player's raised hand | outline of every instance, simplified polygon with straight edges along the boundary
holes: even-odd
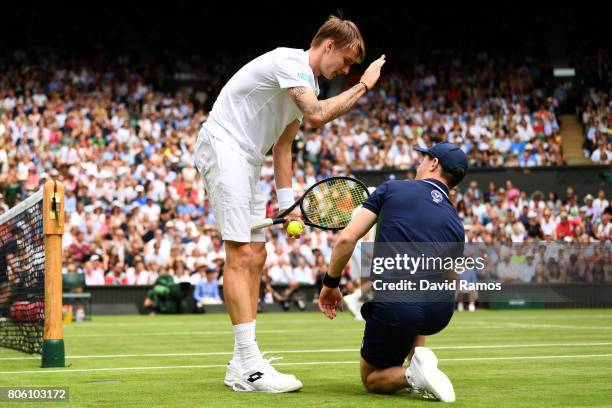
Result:
[[[372,89],[378,80],[380,76],[381,69],[385,62],[385,55],[383,54],[380,58],[371,63],[362,76],[360,80],[365,83],[368,89]]]
[[[342,294],[339,288],[330,288],[324,285],[319,296],[319,307],[320,311],[324,313],[330,320],[336,317],[336,308],[343,310]]]

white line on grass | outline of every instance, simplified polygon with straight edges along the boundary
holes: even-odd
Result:
[[[233,330],[225,330],[221,331],[194,331],[182,332],[178,331],[168,332],[151,332],[129,333],[107,333],[85,334],[70,334],[69,337],[121,337],[152,336],[167,336],[190,335],[213,335],[234,334]],[[259,330],[258,328],[257,333],[283,334],[298,333],[303,334],[306,329],[295,329],[289,330],[285,329],[265,330],[267,329]],[[332,329],[322,329],[318,330],[308,329],[308,333],[319,332],[342,332],[347,331],[352,332],[356,331],[363,332],[364,328],[348,328],[344,329],[340,328]]]
[[[488,328],[506,328],[510,327],[515,328],[538,328],[549,329],[551,328],[556,329],[579,330],[598,330],[605,331],[612,330],[612,326],[587,326],[573,325],[551,324],[522,323],[504,322],[489,323],[485,322],[478,322],[474,321],[472,322],[465,322],[469,327],[469,325],[478,326],[485,326]],[[461,322],[461,326],[463,326],[463,322]]]
[[[519,344],[476,345],[440,346],[432,346],[431,349],[436,350],[477,349],[493,349],[516,348],[551,347],[576,347],[607,346],[612,345],[612,342],[593,342],[589,343],[541,343]],[[122,354],[100,355],[84,355],[66,356],[67,359],[85,359],[108,358],[170,357],[215,356],[232,355],[234,352],[225,351],[220,352],[175,353],[151,354]],[[283,350],[267,351],[266,354],[325,353],[359,352],[359,349],[345,349],[340,348],[336,349],[320,349],[298,350]],[[13,360],[39,360],[40,356],[25,356],[23,357],[12,357],[0,358],[0,361]]]
[[[486,326],[488,329],[493,328],[532,328],[573,330],[577,331],[584,330],[607,331],[612,330],[612,326],[589,326],[550,324],[516,323],[510,322],[501,322],[493,323],[474,321],[461,322],[461,327],[476,326]],[[216,335],[229,335],[233,334],[233,330],[217,330],[213,331],[205,330],[197,331],[177,331],[122,333],[78,333],[70,334],[70,337],[82,337],[87,338],[106,337],[173,336]],[[257,331],[259,333],[282,334],[303,333],[304,329],[262,329]],[[317,330],[309,329],[309,332],[326,332],[335,331],[360,332],[364,330],[363,326],[355,328],[325,328]],[[457,325],[449,327],[456,330]]]
[[[452,346],[434,346],[430,349],[444,350],[442,349],[490,349],[513,348],[547,347],[553,347],[557,346],[570,347],[597,346],[605,346],[612,345],[612,342],[593,342],[589,343],[539,343],[517,344],[509,344],[487,345],[474,345]]]
[[[154,326],[169,328],[173,326],[184,326],[185,321],[175,321],[153,320],[149,322],[120,323],[93,321],[82,325],[70,325],[64,326],[64,330],[77,330],[83,328],[99,327],[100,328],[129,327],[148,327]],[[500,322],[494,323],[484,320],[469,319],[461,321],[453,320],[451,324],[461,325],[462,327],[471,325],[478,326],[484,325],[489,326],[497,324],[500,325],[514,325],[523,324],[528,325],[535,324],[540,327],[539,323]],[[261,325],[294,324],[298,325],[303,324],[319,323],[323,320],[319,317],[307,319],[301,318],[298,320],[262,320]],[[553,325],[549,327],[562,328],[572,328],[574,329],[584,327],[588,329],[610,329],[612,325],[608,326],[587,326]],[[215,327],[224,322],[213,320],[196,321],[197,326],[208,327]],[[584,318],[606,320],[612,323],[612,319],[608,317],[602,316],[573,315],[570,317],[578,319]],[[335,323],[340,323],[353,324],[354,320],[342,319]],[[537,320],[532,318],[518,318],[514,317],[512,318],[523,322],[526,320]],[[498,319],[511,320],[506,315]],[[562,319],[567,319],[567,316],[563,316]],[[546,318],[552,319],[551,316]]]
[[[181,331],[159,332],[118,333],[102,333],[80,334],[70,334],[70,337],[85,337],[89,338],[96,337],[121,337],[174,336],[213,335],[229,335],[234,333],[230,330],[222,330],[220,331]],[[554,328],[577,331],[584,330],[609,331],[612,327],[596,326],[577,326],[549,324],[532,324],[510,323],[499,323],[495,324],[487,324],[487,329],[496,328],[540,328],[547,329]],[[327,328],[318,330],[308,329],[309,333],[316,332],[361,332],[365,329],[362,327],[358,328]],[[283,334],[298,333],[303,333],[304,329],[262,329],[257,333]],[[455,329],[458,327],[450,327]]]
[[[116,323],[111,321],[106,322],[97,320],[89,321],[79,325],[72,324],[64,325],[64,329],[95,327],[106,327],[110,328],[119,327],[139,327],[164,326],[183,326],[187,323],[205,327],[210,326],[218,326],[219,324],[230,325],[229,320],[226,320],[227,316],[222,320],[207,320],[203,318],[199,320],[158,320],[156,315],[147,322],[143,321],[139,322],[120,322]],[[258,319],[258,324],[266,325],[287,324],[306,324],[325,322],[323,314],[307,318],[302,316],[298,319],[288,319],[270,320]],[[333,324],[342,323],[348,323],[353,324],[356,320],[347,318],[336,321]]]
[[[485,357],[463,358],[455,358],[439,359],[439,361],[447,362],[460,361],[464,361],[468,362],[475,361],[486,361],[509,360],[546,359],[553,359],[576,358],[585,358],[608,357],[612,357],[612,354],[592,354],[588,355],[567,355],[545,356],[519,356],[497,357]]]
[[[94,372],[107,371],[145,371],[158,370],[181,369],[204,368],[225,368],[227,364],[215,364],[213,365],[193,365],[171,366],[133,367],[94,368],[92,369],[68,369],[44,370],[10,371],[0,372],[0,374],[37,374],[60,373]],[[439,359],[442,362],[452,362],[456,361],[467,362],[487,361],[510,360],[543,359],[561,359],[584,358],[591,358],[612,357],[612,354],[591,354],[589,355],[566,355],[544,356],[526,356],[504,357],[461,358]],[[308,362],[282,363],[277,363],[272,365],[279,366],[319,365],[356,364],[360,362],[354,359],[353,361],[330,361]]]
[[[104,358],[118,358],[141,357],[171,357],[204,356],[231,355],[234,353],[232,352],[226,352],[211,352],[189,353],[175,353],[153,354],[138,354],[96,355],[66,356],[67,359],[81,359]],[[277,354],[310,353],[322,353],[345,352],[358,352],[358,349],[326,349],[316,350],[291,350],[267,351],[263,354]],[[39,359],[41,357],[11,357],[7,358],[0,358],[0,360],[16,360]]]

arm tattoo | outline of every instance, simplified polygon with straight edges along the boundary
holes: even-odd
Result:
[[[308,90],[308,88],[304,87],[289,88],[289,93],[300,110],[307,116],[315,116],[315,115],[323,117],[323,111],[321,105],[317,100],[316,103],[311,103],[301,100],[300,97],[305,94]]]
[[[312,103],[303,101],[300,97],[309,90],[305,87],[300,87],[290,88],[289,92],[296,104],[306,116],[314,116],[319,118],[324,124],[335,119],[350,109],[357,101],[361,95],[365,88],[359,83],[348,90],[334,97],[321,101],[317,101]]]
[[[293,98],[294,99],[298,98],[307,92],[307,88],[305,87],[293,87],[288,90],[290,94]]]
[[[364,87],[358,82],[356,85],[344,92],[332,98],[322,101],[321,103],[325,108],[326,114],[325,122],[333,120],[349,110],[358,100],[361,96],[363,91],[365,91]]]

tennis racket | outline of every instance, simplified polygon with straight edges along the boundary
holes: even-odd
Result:
[[[313,227],[326,230],[341,230],[349,224],[353,210],[362,205],[369,195],[368,189],[364,183],[354,178],[342,176],[337,176],[322,180],[313,185],[290,207],[279,213],[273,218],[267,218],[256,222],[251,225],[251,230],[255,230],[286,222],[285,217],[299,205],[301,211],[304,224]]]

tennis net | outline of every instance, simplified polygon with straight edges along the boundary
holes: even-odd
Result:
[[[0,346],[14,349],[29,353],[41,353],[43,343],[45,284],[45,236],[43,230],[43,188],[0,216]]]

